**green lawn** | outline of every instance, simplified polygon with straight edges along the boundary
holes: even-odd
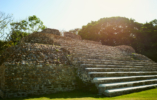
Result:
[[[7,99],[3,99],[6,100],[157,100],[157,88],[153,89],[140,92],[139,92],[125,95],[113,97],[105,97],[97,95],[92,93],[79,91],[66,92],[58,93],[47,95],[32,97],[25,98],[21,98]]]

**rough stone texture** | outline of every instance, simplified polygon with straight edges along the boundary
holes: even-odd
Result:
[[[100,42],[93,41],[87,40],[83,40],[83,42],[87,43],[98,44],[102,45],[102,43]]]
[[[19,45],[18,45],[14,47],[8,48],[7,51],[12,51],[10,50],[16,51],[11,54],[11,56],[3,64],[0,68],[0,90],[4,91],[0,93],[1,96],[4,92],[4,97],[8,98],[13,97],[24,97],[30,95],[35,95],[53,93],[60,91],[67,91],[74,90],[76,87],[76,77],[75,73],[76,73],[75,68],[69,65],[69,60],[68,58],[69,52],[65,49],[58,46],[53,45],[49,45],[33,43],[27,43]]]
[[[53,38],[52,36],[51,38],[51,34],[38,32],[34,32],[36,33],[33,33],[22,39],[20,44],[27,43],[36,43],[49,44],[53,44],[54,43]]]
[[[4,84],[5,80],[5,66],[3,65],[1,66],[0,67],[0,97],[2,97],[3,99],[4,95],[2,91],[6,90],[5,89],[5,82]]]
[[[143,55],[135,53],[134,52],[131,56],[135,59],[140,60],[151,60],[151,59]]]
[[[62,48],[59,46],[53,45],[49,45],[34,43],[27,43],[19,45],[18,45],[14,47],[9,48],[5,51],[8,51],[9,54],[11,51],[11,50],[16,51],[11,53],[11,57],[8,58],[5,62],[13,64],[21,64],[25,63],[34,64],[46,64],[44,63],[51,64],[49,63],[54,64],[68,64],[69,58],[68,60],[69,51],[65,50],[67,49]]]
[[[57,65],[53,64],[38,64],[40,65],[32,64],[5,64],[5,86],[4,95],[6,98],[15,97],[24,97],[30,95],[36,95],[54,93],[64,91],[70,91],[75,89],[76,87],[76,82],[75,71],[74,67],[70,66],[65,66],[61,64]]]
[[[64,32],[64,37],[69,37],[73,39],[81,40],[81,36],[77,35],[73,33],[68,32]]]
[[[131,54],[136,52],[135,51],[131,46],[121,45],[119,46],[115,46],[115,47],[124,52],[127,54]]]
[[[74,89],[79,88],[77,80],[77,75],[84,82],[90,83],[91,79],[88,74],[83,67],[79,66],[80,62],[86,60],[91,59],[95,59],[99,61],[102,59],[105,61],[110,60],[112,65],[113,64],[112,60],[122,61],[126,61],[126,60],[130,61],[138,59],[139,60],[148,60],[148,63],[152,61],[146,57],[136,54],[133,48],[128,46],[107,46],[103,45],[99,42],[94,42],[94,41],[74,39],[70,37],[64,37],[52,34],[40,32],[30,34],[30,35],[22,39],[19,45],[6,49],[4,53],[1,57],[8,59],[3,60],[3,64],[0,67],[0,91],[1,89],[0,95],[7,97],[21,97],[31,95],[37,95],[50,93],[54,93],[60,91],[69,91]],[[85,86],[82,83],[81,86]]]
[[[61,36],[59,35],[61,35],[59,31],[60,30],[47,28],[43,30],[42,33],[49,33],[57,35]]]
[[[134,49],[130,46],[122,45],[119,46],[115,46],[115,48],[117,48],[122,52],[124,53],[122,54],[129,55],[134,59],[139,60],[152,60],[147,57],[143,55],[139,54],[136,53]]]

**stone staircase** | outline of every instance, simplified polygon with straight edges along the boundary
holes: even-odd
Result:
[[[134,59],[131,54],[125,52],[120,50],[115,47],[107,46],[102,45],[98,43],[97,44],[91,43],[88,40],[88,44],[85,40],[79,41],[81,40],[67,39],[66,41],[62,39],[57,39],[56,42],[60,43],[61,47],[62,47],[70,51],[72,58],[73,62],[79,64],[79,67],[83,69],[92,83],[94,83],[97,87],[99,91],[99,94],[102,94],[106,96],[115,96],[130,93],[139,91],[156,87],[157,85],[157,63],[154,62],[148,58],[149,59],[142,60],[138,59]]]

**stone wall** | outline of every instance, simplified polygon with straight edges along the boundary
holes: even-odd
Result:
[[[61,35],[59,31],[60,30],[47,28],[43,30],[42,33],[49,33],[57,35],[61,36],[59,35]]]
[[[65,66],[61,64],[58,65],[54,64],[46,64],[40,65],[42,64],[37,65],[33,64],[13,64],[5,64],[5,90],[3,91],[4,95],[6,98],[15,97],[24,97],[30,95],[37,95],[44,94],[55,93],[61,91],[70,91],[75,89],[77,84],[76,85],[75,68],[71,66]]]
[[[6,90],[5,89],[5,66],[3,65],[1,66],[0,67],[0,97],[2,97],[3,99],[4,95],[2,91]]]
[[[131,53],[133,54],[131,55],[133,59],[138,60],[146,60],[153,61],[151,59],[143,55],[135,53]]]
[[[22,97],[30,95],[37,95],[41,94],[54,93],[60,91],[67,91],[74,90],[76,86],[75,78],[76,78],[75,72],[75,68],[70,65],[70,62],[68,57],[69,53],[69,51],[59,46],[53,45],[44,44],[32,43],[25,43],[23,44],[17,45],[13,47],[8,48],[2,57],[8,57],[8,58],[0,67],[0,96],[2,91],[3,94],[4,92],[4,97],[8,98],[11,97]]]
[[[96,44],[103,45],[101,44],[103,43],[94,41],[86,40],[82,40],[83,42],[88,43]]]
[[[64,37],[69,37],[73,39],[81,40],[81,36],[77,35],[73,33],[68,32],[64,32]]]
[[[114,46],[124,53],[129,54],[135,53],[135,51],[131,46],[121,45],[119,46]]]
[[[48,33],[34,32],[36,33],[33,33],[29,35],[22,39],[20,44],[27,43],[36,43],[49,44],[53,44],[54,43],[52,35]]]
[[[37,64],[45,64],[43,63],[52,64],[68,64],[69,60],[67,56],[68,54],[69,56],[69,51],[60,47],[60,46],[44,44],[32,43],[27,43],[19,45],[12,47],[11,47],[5,50],[7,51],[5,55],[5,53],[1,56],[4,58],[8,57],[9,53],[10,55],[10,57],[4,62],[11,64],[23,64],[27,63],[32,64],[32,63]]]

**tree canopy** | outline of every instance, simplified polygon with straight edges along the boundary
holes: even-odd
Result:
[[[5,29],[9,28],[7,27],[12,20],[12,15],[6,14],[2,12],[0,12],[0,38],[1,40],[4,35],[5,35],[4,31],[5,33]]]
[[[33,15],[34,16],[29,16],[26,20],[22,20],[18,22],[13,22],[9,25],[11,25],[11,29],[15,31],[17,30],[21,30],[19,31],[30,33],[37,32],[37,31],[45,29],[46,27],[47,26],[43,25],[43,23],[37,16]]]
[[[157,21],[156,19],[148,23],[148,22],[143,24],[141,23],[136,22],[134,19],[130,19],[125,17],[111,17],[107,18],[102,18],[97,21],[92,21],[86,25],[81,28],[78,34],[84,39],[97,41],[101,41],[103,45],[117,46],[118,45],[128,45],[133,47],[136,51],[136,52],[144,54],[149,57],[157,61],[157,57],[154,58],[154,54],[157,54],[156,52],[157,50]]]
[[[18,22],[14,22],[10,23],[11,27],[11,30],[9,40],[13,42],[14,44],[14,45],[18,43],[16,42],[19,42],[21,38],[22,38],[28,35],[28,34],[42,30],[44,30],[46,27],[40,19],[34,15],[33,16],[29,16],[26,20],[22,20]]]

